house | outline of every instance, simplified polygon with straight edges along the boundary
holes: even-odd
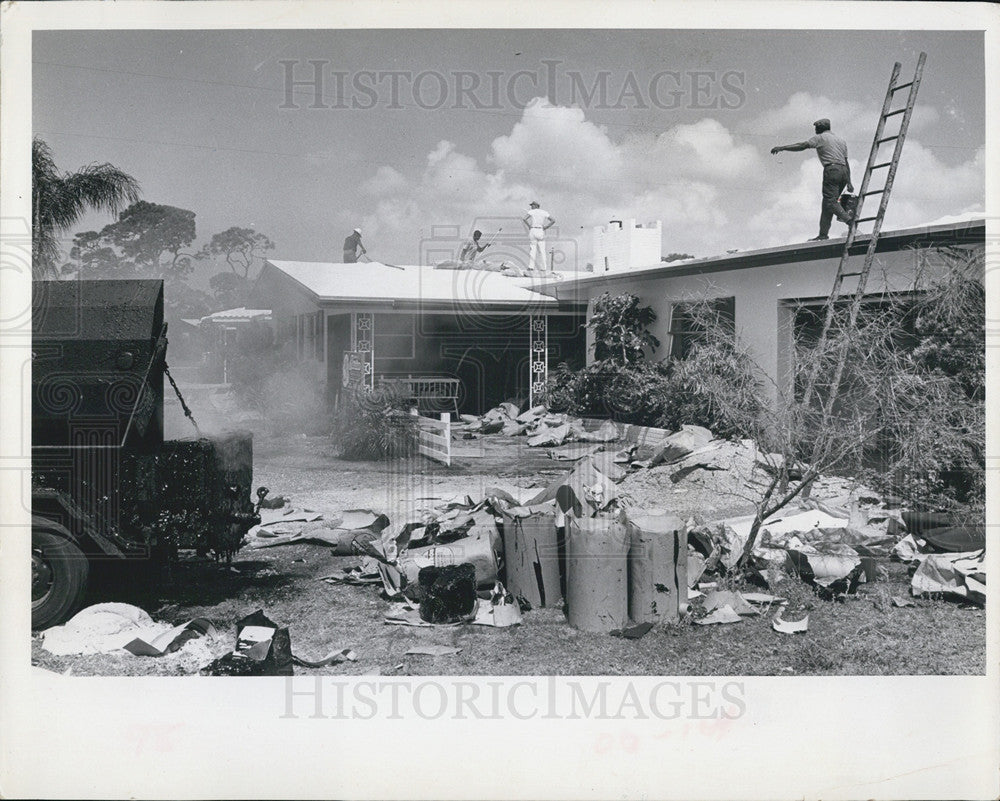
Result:
[[[230,365],[233,350],[241,331],[271,326],[271,312],[267,309],[249,309],[241,307],[212,313],[201,318],[182,318],[174,322],[170,330],[171,364],[172,375],[188,384],[227,384],[231,380]]]
[[[204,373],[212,380],[227,384],[231,381],[230,366],[233,350],[241,331],[262,326],[271,327],[272,318],[270,309],[249,309],[244,306],[212,313],[201,318],[199,328],[206,351],[204,356],[205,364]]]
[[[518,278],[480,269],[448,270],[425,266],[394,266],[376,262],[348,264],[267,260],[255,286],[254,299],[271,308],[278,342],[293,348],[298,359],[312,365],[332,404],[340,401],[344,388],[358,383],[370,387],[394,383],[421,400],[436,400],[444,411],[479,413],[511,397],[531,402],[543,392],[549,366],[564,360],[582,366],[585,359],[585,303],[555,298],[552,287],[560,278]]]
[[[658,316],[652,332],[661,342],[650,358],[657,360],[685,354],[693,333],[685,328],[685,307],[693,301],[710,299],[721,313],[734,321],[738,339],[748,347],[768,379],[766,387],[787,387],[791,378],[793,333],[821,323],[820,312],[832,288],[844,240],[830,239],[669,263],[657,260],[643,265],[624,259],[609,264],[609,269],[571,275],[554,288],[560,302],[590,306],[603,294],[633,293]],[[943,247],[985,248],[985,219],[950,220],[903,230],[881,232],[865,295],[875,302],[886,293],[919,292],[919,279],[932,278],[943,270],[943,261],[934,257]],[[859,269],[871,236],[858,234],[851,252]],[[626,230],[619,238],[630,236]],[[845,292],[853,285],[845,283]]]

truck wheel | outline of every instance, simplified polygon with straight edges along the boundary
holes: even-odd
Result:
[[[43,529],[32,529],[32,628],[36,630],[46,628],[67,619],[83,601],[89,569],[87,558],[75,544],[66,538]]]

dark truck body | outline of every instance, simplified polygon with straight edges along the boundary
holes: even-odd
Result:
[[[239,548],[246,530],[259,519],[251,497],[252,437],[248,432],[210,439],[200,438],[164,441],[163,426],[164,375],[167,344],[162,280],[132,280],[35,282],[33,311],[32,418],[33,628],[43,628],[68,617],[83,599],[90,559],[118,558],[159,561],[173,557],[179,548],[197,548],[227,559]]]

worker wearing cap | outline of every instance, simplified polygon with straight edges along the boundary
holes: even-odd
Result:
[[[537,202],[533,201],[529,204],[529,211],[522,220],[528,229],[529,237],[529,253],[528,270],[533,272],[539,260],[543,272],[547,270],[547,265],[545,249],[545,231],[555,224],[555,219],[551,217],[547,211],[542,210]]]
[[[846,224],[850,224],[853,218],[840,204],[839,199],[845,187],[850,191],[854,189],[851,179],[846,140],[831,131],[830,119],[823,118],[814,122],[815,135],[806,141],[783,146],[776,146],[771,149],[772,155],[782,151],[799,151],[809,149],[816,149],[819,160],[823,164],[822,207],[819,228],[819,235],[810,241],[825,240],[829,238],[829,232],[833,217]]]
[[[356,263],[360,255],[365,255],[367,252],[361,242],[362,231],[358,228],[354,228],[351,234],[344,240],[343,263]]]

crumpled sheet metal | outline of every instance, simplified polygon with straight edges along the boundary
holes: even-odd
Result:
[[[779,633],[790,634],[803,633],[808,631],[809,614],[807,614],[801,619],[797,621],[785,621],[782,615],[783,610],[779,610],[772,619],[772,628]]]
[[[985,604],[986,583],[985,550],[966,553],[929,554],[923,557],[911,580],[911,593],[916,596],[928,593],[939,593],[957,596],[981,604]]]
[[[788,551],[789,559],[793,567],[804,577],[811,578],[815,584],[828,588],[836,582],[848,578],[861,564],[861,557],[848,545],[832,545],[822,550],[807,544],[799,548]]]

